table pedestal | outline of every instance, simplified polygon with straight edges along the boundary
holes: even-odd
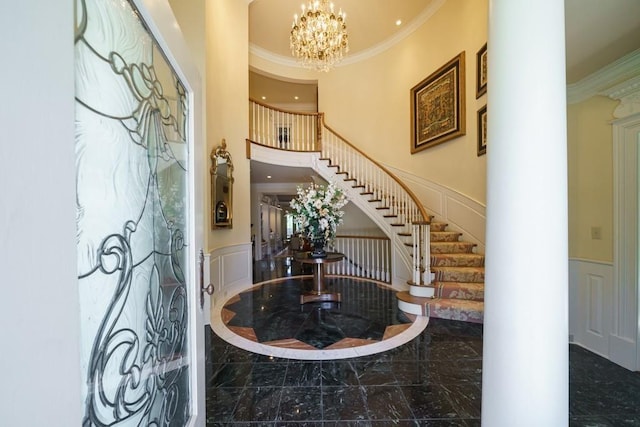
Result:
[[[294,258],[301,263],[313,264],[314,269],[313,274],[313,290],[307,293],[303,293],[300,298],[300,303],[303,304],[310,302],[341,302],[341,294],[339,293],[328,292],[325,287],[324,274],[324,264],[336,262],[343,260],[345,255],[337,253],[327,253],[327,256],[322,258],[311,258],[308,253],[300,255],[298,255]]]

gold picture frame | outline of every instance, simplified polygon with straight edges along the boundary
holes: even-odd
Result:
[[[465,52],[463,51],[432,74],[423,80],[411,89],[411,130],[412,134],[411,149],[412,154],[465,134]]]
[[[487,43],[485,43],[483,47],[477,52],[476,57],[476,100],[481,96],[487,92],[487,66],[488,68],[487,59]]]
[[[486,154],[487,144],[487,105],[485,105],[479,109],[477,113],[477,138],[478,142],[477,151],[477,157]]]
[[[210,209],[212,229],[227,228],[232,228],[233,196],[233,170],[234,168],[230,152],[227,149],[226,139],[222,139],[221,144],[213,149],[210,155],[211,163],[210,173],[211,199],[211,205]]]

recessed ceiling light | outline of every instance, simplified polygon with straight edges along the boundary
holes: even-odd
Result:
[[[294,96],[294,99],[297,100],[300,98],[298,96]]]
[[[267,175],[266,177],[267,179],[271,179],[273,177],[271,175]]]
[[[400,26],[402,24],[402,20],[401,19],[397,19],[395,22],[396,26]]]
[[[262,100],[266,100],[266,96],[262,96],[262,98],[261,96]]]

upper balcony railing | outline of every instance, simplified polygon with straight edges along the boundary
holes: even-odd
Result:
[[[277,109],[254,100],[250,100],[250,126],[249,133],[251,141],[268,147],[294,151],[320,151],[320,146],[322,127],[322,113],[311,113],[295,112]]]

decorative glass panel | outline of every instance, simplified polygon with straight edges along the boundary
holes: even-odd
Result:
[[[188,151],[186,122],[188,103],[184,88],[134,7],[127,0],[76,0],[75,54],[76,58],[77,243],[82,345],[83,392],[85,409],[83,426],[184,426],[190,417],[188,338],[188,305],[185,274],[187,262],[187,179]]]

